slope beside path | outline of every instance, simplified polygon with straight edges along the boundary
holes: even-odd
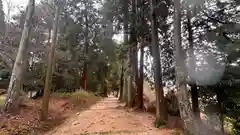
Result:
[[[146,113],[135,112],[131,112],[124,109],[123,104],[119,103],[117,99],[113,97],[108,97],[100,101],[87,110],[74,114],[70,117],[61,125],[57,127],[44,135],[100,135],[98,134],[104,135],[108,135],[106,134],[113,135],[111,134],[118,135],[171,135],[172,130],[164,129],[159,129],[155,128],[153,124],[154,120],[154,116]]]

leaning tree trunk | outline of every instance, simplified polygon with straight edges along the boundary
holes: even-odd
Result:
[[[176,73],[177,91],[177,96],[179,105],[180,115],[184,122],[184,128],[185,128],[184,132],[190,135],[199,135],[199,128],[197,122],[191,109],[191,107],[187,91],[185,74],[184,71],[184,66],[185,68],[184,61],[185,61],[183,51],[181,45],[181,20],[180,13],[181,15],[180,8],[180,0],[174,0],[174,41],[176,52],[176,64],[175,69]]]
[[[45,83],[43,99],[41,114],[41,120],[46,120],[48,117],[48,110],[50,94],[52,77],[53,63],[54,59],[54,55],[56,46],[57,38],[58,29],[60,14],[60,5],[59,3],[56,7],[55,20],[54,19],[53,29],[51,47],[51,48],[48,58],[49,56],[47,67],[47,71]]]
[[[156,19],[156,14],[154,8],[157,4],[156,5],[156,0],[151,0],[151,25],[152,43],[152,48],[154,64],[154,77],[156,96],[156,124],[158,124],[159,126],[160,123],[167,122],[167,108],[166,108],[164,95],[162,81],[162,75],[161,68],[160,55],[158,41],[158,37]]]
[[[17,107],[19,104],[19,98],[21,86],[21,81],[23,77],[25,56],[28,53],[26,52],[29,41],[30,36],[32,27],[32,23],[35,5],[35,0],[29,0],[26,13],[26,18],[24,26],[18,52],[17,55],[12,72],[7,94],[7,97],[5,101],[4,108],[5,111],[9,111],[13,108]]]
[[[191,91],[192,103],[192,107],[193,111],[195,114],[196,119],[199,120],[200,120],[200,114],[198,98],[198,92],[197,88],[196,81],[193,77],[190,76],[192,76],[191,73],[194,74],[196,71],[196,59],[194,54],[193,37],[193,31],[191,21],[191,13],[190,9],[188,9],[187,14],[187,24],[188,34],[189,34],[188,36],[190,55],[189,54],[190,60],[190,67],[193,72],[191,72],[190,71],[190,75],[189,75],[191,79],[190,80]]]

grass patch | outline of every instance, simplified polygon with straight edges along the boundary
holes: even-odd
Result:
[[[84,91],[80,91],[73,93],[73,94],[70,99],[70,100],[73,104],[78,106],[81,107],[88,107],[93,104],[94,104],[101,99],[100,98],[100,97],[95,96],[93,93],[91,93]]]
[[[173,135],[181,135],[181,130],[177,129],[176,128],[172,134]]]
[[[1,108],[4,104],[5,96],[4,95],[0,95],[0,106]]]
[[[90,93],[85,91],[79,91],[71,93],[64,92],[66,93],[53,93],[52,96],[53,98],[57,98],[58,100],[58,98],[67,99],[74,105],[78,107],[88,107],[88,106],[93,104],[97,102],[97,101],[101,98],[97,96],[96,97],[94,93]]]
[[[167,124],[168,123],[162,120],[156,120],[155,123],[155,127],[157,128],[161,128],[166,126]]]
[[[229,117],[225,117],[224,120],[224,126],[225,132],[226,132],[230,135],[234,135],[235,134],[235,130],[233,126],[234,121],[235,120]]]
[[[58,98],[69,98],[75,93],[65,92],[55,92],[51,94],[51,97]]]
[[[3,100],[0,96],[0,106],[3,106],[4,102],[4,98]]]

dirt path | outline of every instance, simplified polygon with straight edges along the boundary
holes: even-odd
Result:
[[[171,131],[164,129],[158,129],[154,128],[153,123],[154,117],[149,114],[145,113],[129,112],[122,108],[123,105],[119,103],[117,99],[113,97],[109,97],[102,100],[93,106],[89,109],[83,112],[75,114],[68,119],[61,125],[48,133],[44,135],[171,135]]]

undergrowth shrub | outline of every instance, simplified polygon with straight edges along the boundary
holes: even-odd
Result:
[[[174,135],[181,135],[181,131],[179,129],[175,129],[173,133],[171,134]]]
[[[0,107],[3,106],[4,103],[4,99],[0,98]]]
[[[155,126],[156,128],[160,128],[166,126],[167,122],[166,121],[158,120],[160,121],[155,121]]]
[[[73,104],[80,107],[86,107],[97,102],[100,98],[101,97],[97,96],[93,93],[87,92],[88,91],[79,90],[81,91],[74,92],[72,93],[68,92],[58,93],[60,92],[54,93],[53,92],[52,97],[59,98],[69,99],[71,102]]]

